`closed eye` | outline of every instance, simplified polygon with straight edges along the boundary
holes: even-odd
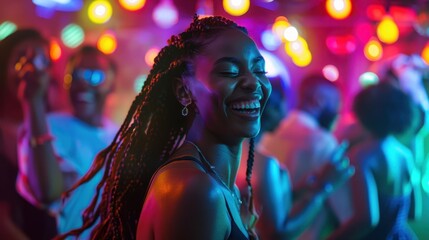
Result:
[[[254,74],[259,75],[265,75],[268,73],[265,71],[254,71]]]
[[[239,73],[237,72],[221,72],[219,73],[221,76],[228,77],[238,77],[239,75]]]

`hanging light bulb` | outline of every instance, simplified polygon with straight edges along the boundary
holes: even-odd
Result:
[[[377,36],[381,42],[388,44],[391,44],[397,41],[399,36],[399,30],[397,25],[393,19],[390,15],[385,15],[380,22],[377,27]]]
[[[352,5],[350,0],[327,0],[325,6],[327,12],[332,18],[339,19],[343,19],[347,18],[350,14],[352,9]]]
[[[241,16],[245,14],[249,9],[250,5],[250,1],[248,0],[223,0],[223,7],[225,11],[229,14],[233,16]]]
[[[99,38],[97,42],[97,48],[102,52],[108,55],[113,53],[116,50],[117,46],[117,41],[114,32],[110,31],[106,31],[106,32],[102,34]]]
[[[131,11],[136,11],[144,7],[146,0],[119,0],[119,4],[125,9]]]
[[[383,49],[379,41],[378,41],[374,38],[373,38],[365,45],[364,50],[364,54],[367,59],[371,61],[376,61],[380,59],[382,59],[381,58],[383,54]]]
[[[109,1],[103,0],[95,0],[89,5],[88,10],[88,16],[91,21],[97,24],[102,24],[110,20],[110,19],[112,15],[112,6]]]
[[[169,28],[176,24],[178,21],[178,13],[177,8],[176,8],[171,0],[162,0],[155,8],[155,9],[152,16],[155,23],[159,26],[163,28]]]

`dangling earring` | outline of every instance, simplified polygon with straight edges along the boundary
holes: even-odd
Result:
[[[188,115],[189,113],[189,109],[186,107],[188,106],[192,103],[190,102],[185,105],[183,107],[181,113],[183,117],[184,115],[184,117]]]

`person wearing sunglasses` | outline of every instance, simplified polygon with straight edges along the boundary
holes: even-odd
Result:
[[[47,208],[57,217],[58,232],[62,233],[82,225],[82,216],[84,208],[88,205],[95,192],[96,186],[102,174],[85,184],[68,197],[61,201],[61,196],[88,171],[96,155],[112,141],[118,127],[104,116],[104,111],[107,98],[114,88],[114,82],[116,74],[116,65],[111,59],[96,48],[91,46],[83,46],[69,58],[64,79],[64,87],[68,91],[71,107],[71,113],[47,113],[44,107],[44,97],[47,93],[47,89],[44,83],[28,74],[21,99],[24,108],[25,122],[22,136],[19,140],[19,174],[17,182],[17,188],[21,195],[36,206]]]

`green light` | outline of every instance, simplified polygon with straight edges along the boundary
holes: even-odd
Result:
[[[73,23],[68,25],[62,30],[61,34],[61,38],[63,42],[67,47],[74,48],[78,46],[83,42],[85,33],[81,27]]]
[[[134,83],[134,89],[136,93],[139,93],[141,90],[147,78],[147,75],[143,74],[138,76],[137,77]]]
[[[377,75],[375,73],[371,72],[364,72],[359,78],[360,85],[365,88],[366,87],[378,83],[379,79]]]
[[[0,25],[0,40],[4,39],[5,38],[9,35],[15,31],[16,31],[17,27],[15,24],[9,21],[6,21],[1,24]]]

